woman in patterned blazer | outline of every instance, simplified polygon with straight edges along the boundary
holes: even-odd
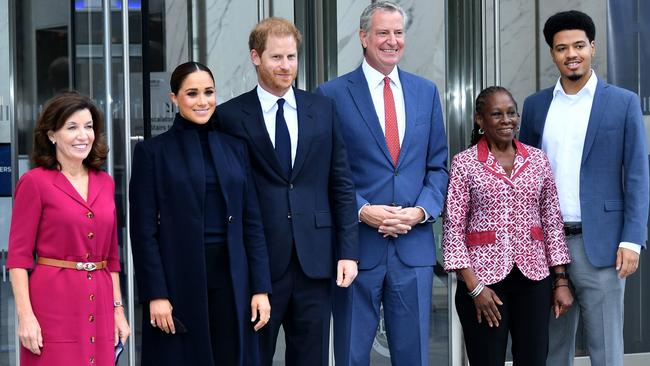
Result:
[[[544,152],[515,140],[519,122],[516,103],[508,90],[501,87],[488,87],[477,96],[471,147],[455,156],[452,162],[445,216],[443,242],[444,266],[447,271],[456,271],[459,279],[455,297],[457,310],[462,326],[470,365],[504,365],[508,335],[512,336],[512,350],[514,365],[544,365],[547,353],[549,310],[551,304],[556,317],[565,313],[573,302],[564,265],[570,262],[569,254],[565,241],[558,197],[550,165]],[[555,275],[550,276],[550,267]]]

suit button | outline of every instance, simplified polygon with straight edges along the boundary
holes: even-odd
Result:
[[[87,234],[88,239],[92,239],[94,236],[94,234],[95,233],[91,232]]]
[[[233,219],[233,216],[228,216],[228,223],[232,223]]]
[[[293,190],[293,184],[289,184],[289,190]]]
[[[290,211],[287,215],[287,217],[289,220],[293,217],[292,216]]]
[[[95,299],[95,295],[94,294],[90,294],[89,296],[89,300],[92,301],[96,300]]]
[[[91,212],[87,212],[86,215],[87,218],[92,219],[94,216],[95,215]]]
[[[395,176],[399,176],[399,171],[396,170],[394,173]]]

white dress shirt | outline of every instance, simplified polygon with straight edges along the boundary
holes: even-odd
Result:
[[[384,95],[384,77],[387,76],[391,79],[390,85],[393,95],[395,106],[400,146],[401,146],[405,133],[406,120],[405,111],[404,97],[397,67],[394,67],[390,74],[385,75],[370,66],[364,58],[362,65],[362,69],[369,88],[375,111],[380,122],[380,125],[385,136],[385,118]]]
[[[283,108],[284,112],[284,116],[290,136],[291,148],[291,160],[293,165],[296,155],[298,140],[298,128],[297,105],[293,88],[289,88],[287,92],[282,97],[285,101]],[[261,106],[265,124],[271,142],[275,148],[276,114],[278,107],[277,102],[280,98],[266,91],[262,86],[258,84],[256,90]]]
[[[553,99],[550,105],[546,119],[542,140],[542,148],[549,158],[554,175],[559,197],[562,215],[565,222],[581,222],[580,191],[580,171],[582,159],[582,155],[586,133],[598,80],[595,72],[591,69],[591,76],[583,88],[577,93],[572,95],[566,94],[559,78],[553,91]],[[618,246],[640,252],[640,245],[632,243],[623,242]]]

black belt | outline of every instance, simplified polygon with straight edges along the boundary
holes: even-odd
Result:
[[[582,233],[582,227],[581,223],[573,223],[569,224],[565,224],[564,226],[564,230],[565,236],[570,236],[581,235]]]

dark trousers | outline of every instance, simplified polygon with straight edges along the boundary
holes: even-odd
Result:
[[[332,279],[314,279],[306,277],[294,252],[287,270],[281,277],[272,283],[273,292],[270,296],[271,312],[271,318],[268,324],[260,330],[260,355],[263,366],[271,366],[275,350],[280,325],[285,333],[286,350],[285,357],[285,366],[324,366],[328,365],[329,347],[329,328],[330,324]]]
[[[498,308],[502,318],[498,327],[490,327],[485,319],[479,324],[477,320],[475,305],[472,298],[467,294],[468,290],[463,281],[459,281],[455,295],[456,307],[463,329],[465,343],[470,365],[475,366],[481,365],[500,366],[504,365],[509,332],[512,339],[513,366],[544,366],[548,350],[548,317],[552,293],[552,281],[550,275],[541,281],[533,281],[525,277],[515,266],[505,279],[488,287],[494,291],[504,304]]]
[[[238,323],[231,277],[227,247],[225,243],[206,246],[206,271],[208,287],[208,301],[209,325],[213,357],[215,366],[236,366],[240,365],[238,358]]]

